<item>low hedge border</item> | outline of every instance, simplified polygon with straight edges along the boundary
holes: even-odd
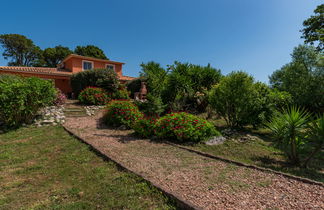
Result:
[[[202,156],[214,159],[233,164],[237,165],[266,172],[268,172],[284,176],[284,177],[289,178],[306,183],[310,184],[317,185],[324,187],[324,183],[313,180],[310,179],[297,176],[282,172],[273,170],[268,168],[265,168],[254,165],[244,163],[237,161],[231,160],[223,157],[212,155],[208,153],[203,152],[193,149],[188,148],[171,142],[163,142],[165,143],[176,147],[190,152],[195,153]]]
[[[165,189],[161,186],[152,182],[144,177],[145,176],[140,173],[134,172],[134,171],[128,168],[121,163],[103,153],[100,149],[87,142],[86,140],[79,136],[69,129],[67,127],[63,126],[64,130],[77,139],[81,142],[91,147],[90,148],[90,149],[105,160],[114,162],[118,167],[119,168],[123,170],[141,177],[144,180],[152,186],[156,188],[162,192],[162,193],[173,201],[175,201],[176,205],[179,209],[192,210],[200,210],[203,209],[183,199],[180,195],[173,193],[172,193]]]

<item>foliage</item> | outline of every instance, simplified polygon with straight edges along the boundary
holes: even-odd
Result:
[[[29,39],[22,35],[16,34],[2,34],[4,35],[0,35],[0,43],[1,45],[4,49],[3,55],[5,59],[11,58],[10,59],[12,60],[7,64],[10,66],[33,66],[41,56],[41,50],[38,46],[34,45],[33,41]]]
[[[54,101],[54,105],[58,106],[59,105],[63,105],[66,101],[67,97],[66,96],[60,89],[56,88],[56,99]]]
[[[308,128],[309,128],[308,131],[309,135],[308,136],[307,135],[309,143],[315,148],[313,150],[305,161],[303,165],[305,167],[307,167],[311,159],[315,157],[314,156],[322,150],[324,149],[324,113],[322,116],[318,116],[318,118],[311,122]]]
[[[144,116],[144,117],[138,120],[133,126],[133,128],[136,134],[142,137],[148,138],[153,136],[155,134],[154,131],[156,126],[157,118],[158,117],[150,116]]]
[[[324,30],[323,26],[324,20],[324,4],[320,4],[314,11],[315,15],[312,16],[307,19],[303,22],[304,29],[300,31],[304,34],[301,37],[305,39],[305,43],[309,43],[314,46],[314,42],[318,42],[317,50],[321,52],[324,48]]]
[[[87,87],[79,94],[78,99],[82,104],[95,105],[104,105],[110,101],[111,99],[107,94],[105,90],[101,88],[93,87]]]
[[[156,96],[151,95],[153,94],[148,93],[145,101],[135,101],[136,104],[143,113],[150,116],[160,115],[165,111],[166,105],[164,104],[163,103],[161,98]]]
[[[173,110],[189,110],[194,109],[204,111],[208,104],[207,95],[208,90],[210,90],[214,84],[218,83],[221,77],[220,70],[214,69],[210,65],[204,66],[195,65],[187,63],[174,62],[174,65],[168,66],[171,72],[167,78],[166,87],[162,96],[164,102],[169,103],[169,107]]]
[[[85,88],[90,86],[99,87],[104,89],[108,92],[112,92],[113,93],[117,91],[120,86],[120,81],[119,83],[118,77],[115,71],[110,69],[93,69],[95,70],[87,71],[83,71],[76,74],[73,74],[71,78],[71,85],[74,93],[77,95]]]
[[[224,118],[229,126],[234,127],[241,127],[249,122],[248,118],[254,108],[255,98],[257,92],[254,86],[254,79],[246,73],[242,72],[232,72],[227,76],[222,78],[219,84],[215,86],[212,90],[210,94],[210,102],[211,106],[215,109],[218,114]]]
[[[162,138],[168,138],[175,141],[180,142],[199,142],[205,140],[209,137],[217,135],[221,135],[219,133],[210,122],[191,114],[183,112],[177,113],[171,113],[164,116],[159,119],[156,124],[156,135]]]
[[[134,98],[134,94],[135,92],[139,92],[139,91],[141,87],[141,82],[145,82],[147,80],[143,77],[139,77],[139,78],[129,81],[126,84],[127,90],[130,91],[130,97],[133,98]]]
[[[130,99],[129,95],[130,95],[129,91],[123,86],[120,86],[117,90],[116,92],[111,92],[107,93],[110,94],[112,99]]]
[[[300,45],[294,49],[292,56],[292,62],[284,66],[279,70],[275,71],[270,77],[270,83],[272,87],[277,89],[281,91],[285,91],[291,94],[294,104],[301,106],[311,111],[316,112],[320,112],[320,110],[324,108],[324,72],[324,68],[323,64],[320,64],[321,55],[317,52],[314,47]]]
[[[31,123],[37,113],[38,110],[43,107],[53,103],[55,96],[56,92],[53,83],[50,81],[32,77],[28,78],[16,77],[18,76],[0,75],[0,122],[2,122],[8,127],[16,127],[24,123]]]
[[[309,121],[310,116],[305,110],[294,107],[288,109],[278,113],[267,123],[267,127],[271,130],[275,137],[279,146],[283,149],[292,163],[298,165],[300,164],[300,160],[299,155],[303,145],[305,144],[305,130]]]
[[[74,53],[82,56],[86,56],[100,59],[104,59],[108,60],[108,59],[105,54],[103,50],[96,46],[92,45],[89,45],[85,46],[77,46],[74,51]]]
[[[55,67],[60,63],[62,62],[64,58],[73,53],[68,47],[64,47],[60,45],[57,46],[53,48],[47,48],[43,51],[42,55],[43,63],[44,61],[44,66],[49,67]]]
[[[113,100],[107,105],[107,109],[104,118],[105,123],[109,125],[116,126],[126,125],[128,128],[132,128],[136,121],[142,118],[143,114],[139,111],[138,107],[128,100]]]

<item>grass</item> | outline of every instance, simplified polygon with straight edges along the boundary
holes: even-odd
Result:
[[[252,135],[258,137],[254,139],[247,141],[238,141],[236,138],[225,141],[224,144],[211,146],[203,144],[198,144],[193,146],[195,149],[215,155],[242,162],[272,169],[315,180],[315,181],[324,182],[324,150],[316,156],[308,169],[296,167],[291,166],[284,153],[280,149],[276,148],[272,139],[271,138],[269,130],[263,128],[255,129],[247,127],[243,133]],[[224,120],[217,119],[213,121],[219,130],[226,128]],[[302,158],[309,154],[309,151],[306,150],[301,156]]]
[[[141,178],[127,172],[119,170],[115,164],[104,160],[91,151],[87,145],[81,143],[77,140],[70,136],[60,127],[43,127],[39,128],[23,128],[0,135],[0,209],[175,209],[173,203],[169,200],[159,191],[147,183]]]

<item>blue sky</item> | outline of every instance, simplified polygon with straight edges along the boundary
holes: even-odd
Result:
[[[210,63],[213,67],[221,69],[224,75],[234,70],[243,70],[253,75],[256,79],[264,82],[268,82],[268,76],[275,70],[290,61],[290,54],[295,46],[304,42],[300,39],[303,20],[312,15],[314,9],[323,1],[315,0],[272,0],[268,1],[254,0],[136,0],[94,0],[90,1],[76,0],[19,1],[5,0],[1,2],[0,25],[0,34],[9,33],[15,33],[22,34],[33,40],[42,49],[59,45],[67,46],[73,49],[78,45],[96,45],[103,49],[108,57],[112,60],[125,62],[124,75],[137,76],[142,62],[155,61],[164,65],[171,64],[175,61],[188,62],[201,65]],[[6,65],[7,61],[0,55],[0,65]]]

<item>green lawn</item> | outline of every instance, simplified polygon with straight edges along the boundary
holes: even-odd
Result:
[[[224,144],[220,145],[216,145],[210,146],[203,144],[198,144],[193,146],[194,148],[204,152],[234,160],[263,167],[270,168],[276,170],[311,179],[322,182],[324,182],[324,151],[318,154],[311,164],[309,169],[303,169],[296,167],[292,167],[289,163],[284,153],[280,150],[274,146],[273,140],[268,130],[264,129],[259,129],[255,130],[251,128],[247,128],[243,131],[259,138],[253,140],[247,141],[228,140]],[[226,128],[224,120],[214,120],[216,127],[220,130]],[[305,154],[310,151],[304,151]],[[303,153],[300,157],[304,157]]]
[[[70,136],[60,127],[44,127],[40,128],[23,128],[0,135],[0,209],[118,209],[175,209],[173,203],[163,196],[161,192],[152,187],[143,180],[136,176],[118,169],[114,163],[105,161],[93,152],[89,150],[89,147]]]

